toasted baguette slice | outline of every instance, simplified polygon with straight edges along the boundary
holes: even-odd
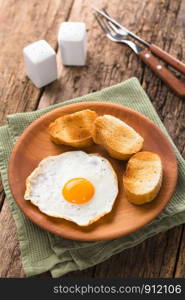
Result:
[[[160,157],[156,153],[148,152],[139,152],[131,157],[127,165],[126,171],[123,178],[123,182],[126,196],[129,201],[135,204],[140,205],[152,201],[157,195],[160,189],[162,181],[162,163]]]
[[[117,118],[110,115],[105,115],[103,116],[97,117],[94,123],[93,132],[92,134],[94,142],[103,146],[107,150],[111,157],[122,160],[127,160],[132,155],[141,150],[143,143],[143,139],[134,129],[124,122]]]
[[[92,145],[93,143],[92,134],[91,136],[93,123],[97,116],[96,112],[87,109],[70,114],[57,118],[54,122],[49,125],[48,131],[53,142],[57,144],[62,144],[72,146],[77,148],[80,147],[86,147]]]

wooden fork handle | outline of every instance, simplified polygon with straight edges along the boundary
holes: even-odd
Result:
[[[185,84],[184,84],[174,76],[172,72],[167,69],[156,57],[154,57],[148,49],[147,49],[140,52],[139,55],[142,61],[148,66],[149,66],[152,71],[162,80],[174,91],[177,95],[182,97],[185,96]]]
[[[154,44],[151,44],[149,49],[150,49],[151,52],[160,58],[165,62],[166,62],[177,70],[181,72],[183,74],[185,74],[185,64],[165,51],[160,48]]]

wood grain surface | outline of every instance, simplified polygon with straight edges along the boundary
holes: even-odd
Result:
[[[137,77],[149,96],[160,117],[181,153],[185,158],[185,101],[179,98],[139,60],[131,50],[126,47],[112,43],[103,36],[95,21],[90,8],[92,0],[51,0],[39,1],[9,0],[5,1],[0,0],[0,13],[1,29],[0,33],[1,49],[0,64],[1,68],[0,79],[1,106],[0,113],[0,120],[3,125],[6,115],[17,112],[30,111],[82,95],[120,82],[133,76]],[[105,262],[89,269],[84,271],[67,274],[66,277],[185,277],[185,230],[183,225],[174,228],[149,239],[137,246],[114,256]],[[146,40],[157,45],[172,55],[185,62],[185,24],[184,20],[185,10],[185,0],[158,0],[154,1],[146,0],[110,0],[94,0],[93,4],[100,8],[106,8],[112,16]],[[57,50],[56,37],[59,25],[63,20],[78,21],[86,22],[88,33],[88,58],[86,67],[64,67],[61,62],[60,52],[57,56],[59,73],[59,80],[42,89],[35,88],[25,75],[22,54],[22,48],[29,43],[41,39],[45,39]],[[0,190],[0,277],[25,277],[21,264],[19,246],[16,235],[16,228],[6,201],[2,186]],[[47,272],[39,276],[51,276]],[[175,72],[181,80],[185,79]]]

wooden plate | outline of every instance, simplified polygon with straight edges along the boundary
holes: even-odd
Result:
[[[111,239],[126,235],[137,230],[153,220],[165,207],[171,198],[176,185],[177,177],[177,161],[171,145],[168,140],[158,127],[145,116],[123,106],[103,102],[81,102],[56,109],[46,114],[32,123],[24,132],[18,140],[12,152],[9,162],[9,170],[8,168],[10,188],[17,203],[28,218],[41,227],[51,232],[66,238],[78,240],[90,241]],[[66,151],[77,150],[73,148],[61,145],[56,145],[51,141],[47,132],[48,125],[58,117],[70,113],[88,108],[94,110],[100,115],[105,114],[111,114],[126,122],[136,130],[144,139],[144,146],[143,150],[152,151],[158,153],[162,160],[164,174],[162,187],[157,197],[152,203],[141,206],[136,206],[129,203],[125,197],[122,182],[122,178],[126,163],[112,158],[108,155],[104,149],[97,145],[84,149],[87,153],[99,153],[108,159],[112,164],[117,174],[119,183],[119,194],[117,198],[112,211],[95,223],[87,227],[81,227],[72,222],[57,218],[50,217],[41,212],[29,201],[24,201],[25,184],[25,180],[42,159],[50,155],[57,155]]]

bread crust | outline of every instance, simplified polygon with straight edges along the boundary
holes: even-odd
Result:
[[[110,115],[105,115],[103,116],[97,117],[94,123],[93,130],[92,134],[94,142],[101,145],[107,150],[111,157],[121,160],[127,160],[134,154],[141,150],[143,146],[144,139],[131,127],[127,124],[119,119]]]
[[[161,187],[162,181],[162,163],[160,158],[158,154],[152,152],[142,151],[144,152],[139,152],[130,158],[128,162],[127,167],[125,173],[123,177],[123,183],[126,196],[128,200],[132,203],[139,205],[150,202],[156,197]]]
[[[93,144],[92,134],[92,130],[93,124],[97,116],[96,112],[91,110],[87,109],[63,116],[58,118],[48,126],[48,132],[52,141],[57,144],[62,144],[70,146],[77,148],[83,147],[87,147]]]

